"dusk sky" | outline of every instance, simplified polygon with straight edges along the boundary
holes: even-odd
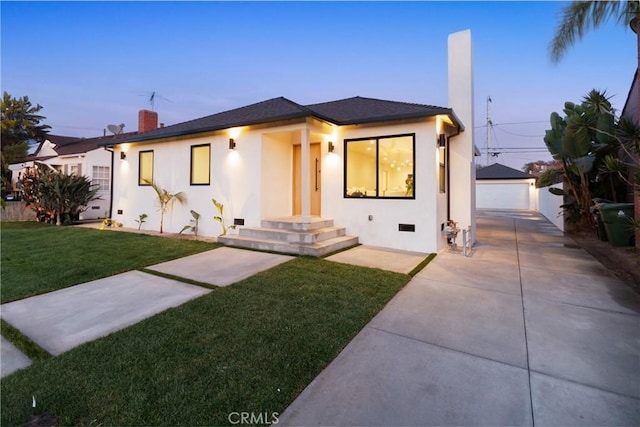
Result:
[[[40,105],[53,134],[90,137],[101,135],[108,124],[126,123],[125,131],[137,130],[137,111],[151,107],[148,97],[157,92],[155,107],[161,122],[170,125],[280,96],[304,105],[359,96],[442,106],[447,107],[447,35],[470,28],[474,45],[475,97],[475,143],[484,153],[479,163],[486,164],[486,97],[492,96],[491,115],[494,125],[491,147],[514,147],[493,160],[520,169],[528,160],[549,159],[542,140],[551,111],[561,111],[566,100],[577,102],[592,88],[606,89],[618,111],[623,107],[637,64],[636,36],[627,26],[611,22],[578,42],[558,65],[551,62],[548,48],[565,2],[206,2],[1,2],[1,88],[15,97],[26,95]]]

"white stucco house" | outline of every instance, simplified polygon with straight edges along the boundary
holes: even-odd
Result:
[[[476,171],[476,207],[482,209],[538,210],[538,192],[535,185],[536,181],[535,177],[524,172],[498,163],[490,165]]]
[[[190,222],[192,209],[200,214],[199,235],[219,236],[222,227],[212,219],[217,213],[211,199],[215,198],[224,205],[225,223],[238,225],[237,229],[219,240],[227,244],[301,254],[320,255],[358,243],[427,253],[440,251],[447,246],[443,230],[448,219],[456,221],[460,227],[475,229],[475,169],[474,165],[472,57],[470,31],[449,35],[449,107],[356,97],[303,106],[282,96],[178,124],[157,128],[157,115],[151,111],[141,112],[142,133],[106,145],[114,151],[113,199],[112,218],[128,227],[137,227],[135,221],[142,212],[149,215],[144,228],[159,230],[160,215],[151,181],[172,193],[184,192],[187,199],[183,205],[176,203],[164,218],[164,232],[178,232]]]

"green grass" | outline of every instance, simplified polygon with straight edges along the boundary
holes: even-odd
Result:
[[[2,336],[11,342],[31,360],[45,360],[50,358],[51,356],[47,351],[43,349],[21,333],[15,328],[3,320],[0,319],[0,330]]]
[[[219,245],[206,242],[167,238],[122,232],[104,231],[74,227],[59,227],[33,222],[1,223],[1,262],[0,266],[1,280],[0,301],[4,303],[86,282],[130,270],[142,268],[154,264],[212,249]]]
[[[320,259],[298,258],[226,288],[219,288],[202,297],[159,314],[124,330],[86,344],[49,360],[37,361],[30,367],[3,379],[1,385],[1,426],[23,424],[34,414],[49,413],[59,417],[61,425],[229,425],[229,412],[281,413],[316,375],[333,360],[342,349],[410,278],[406,275],[335,263]],[[38,408],[31,408],[32,396],[36,398]]]

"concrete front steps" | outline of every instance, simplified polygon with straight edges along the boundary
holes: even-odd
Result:
[[[322,256],[335,251],[358,244],[358,238],[353,236],[347,236],[345,227],[334,227],[333,220],[315,217],[308,223],[303,223],[299,217],[263,220],[260,227],[239,227],[239,234],[222,236],[218,237],[218,242],[231,246],[297,255]]]

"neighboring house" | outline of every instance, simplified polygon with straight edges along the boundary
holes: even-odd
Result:
[[[191,220],[190,209],[200,214],[199,235],[219,236],[222,227],[212,219],[217,214],[211,198],[223,203],[225,224],[239,224],[239,230],[220,240],[225,243],[284,252],[319,255],[359,242],[365,244],[422,252],[438,252],[447,245],[443,229],[450,218],[461,227],[475,226],[474,174],[473,103],[470,32],[466,31],[449,36],[449,108],[358,97],[310,105],[302,105],[281,97],[178,124],[148,131],[110,144],[114,151],[113,218],[129,227],[137,227],[135,220],[143,213],[149,216],[144,228],[159,229],[160,216],[155,192],[148,183],[153,182],[173,193],[181,191],[188,197],[184,205],[175,204],[165,216],[164,230],[178,233]],[[145,129],[156,126],[157,114],[142,110],[139,121]]]
[[[496,163],[480,169],[476,170],[476,207],[483,209],[501,209],[534,210],[538,209],[537,194],[535,184],[537,178],[519,170],[511,168],[501,164]]]
[[[36,145],[27,157],[24,162],[11,166],[13,173],[14,188],[17,188],[17,181],[27,167],[32,167],[36,162],[47,165],[66,174],[79,175],[84,175],[95,185],[100,186],[97,195],[99,199],[92,201],[84,212],[79,215],[81,220],[108,218],[111,208],[111,188],[112,152],[105,149],[104,144],[135,135],[136,131],[126,134],[89,138],[70,137],[54,135],[47,135],[45,140]]]
[[[629,118],[640,126],[639,108],[640,100],[640,94],[638,78],[638,70],[636,70],[621,116]],[[633,183],[639,173],[636,168],[631,168],[628,177],[631,182],[627,187],[627,201],[634,204],[635,219],[637,224],[640,224],[640,191],[634,191],[634,187]],[[630,159],[623,154],[627,163],[634,165],[640,164],[640,157],[636,152],[635,159]],[[640,247],[640,229],[636,228],[636,247]]]

